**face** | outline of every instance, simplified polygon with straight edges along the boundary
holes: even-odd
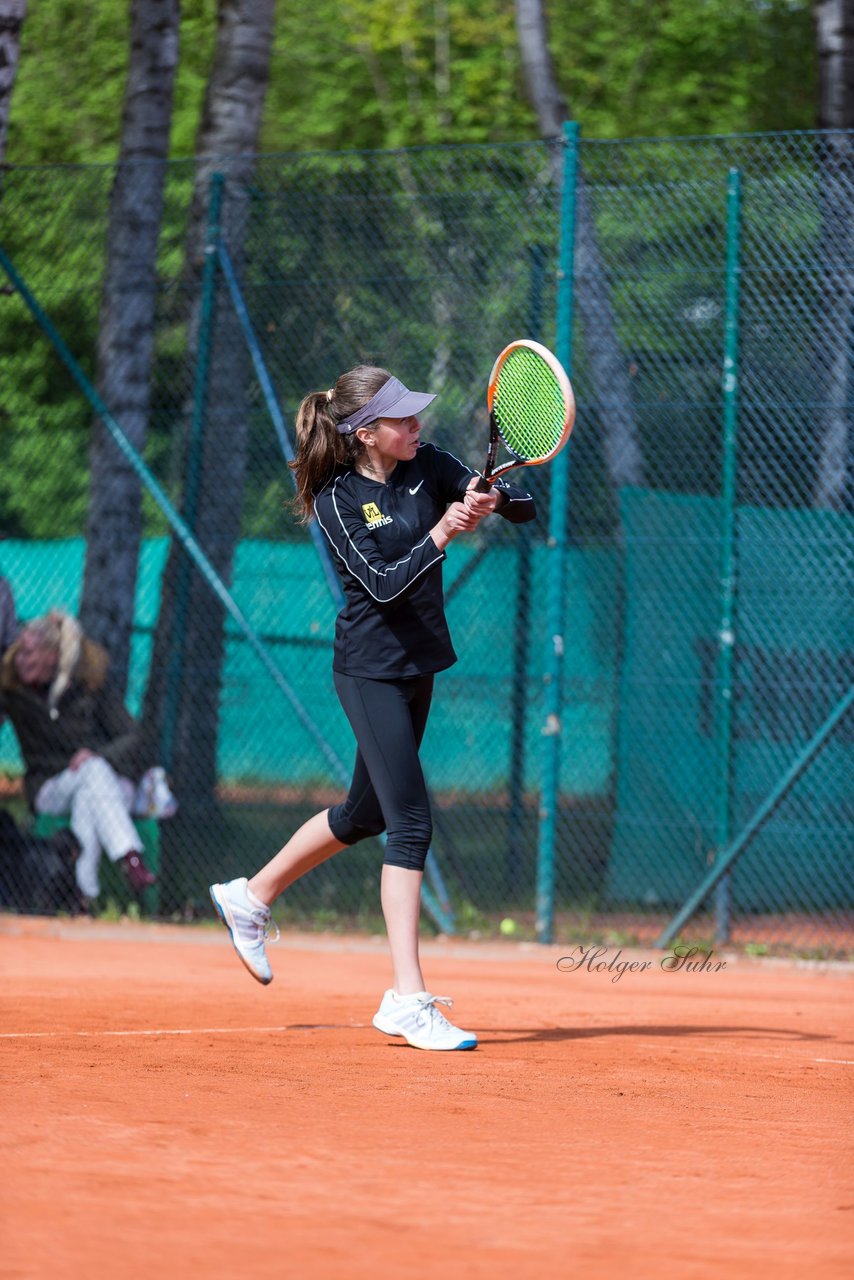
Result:
[[[418,446],[421,427],[417,417],[411,417],[400,419],[383,418],[378,420],[377,426],[369,431],[365,431],[363,441],[370,457],[376,459],[378,464],[393,464],[394,462],[411,460],[414,456]]]
[[[43,640],[37,635],[24,631],[19,638],[15,653],[15,669],[21,682],[28,685],[48,684],[54,676],[58,660],[57,652],[44,644]]]

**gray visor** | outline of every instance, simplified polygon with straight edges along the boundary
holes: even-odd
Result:
[[[433,394],[411,392],[396,377],[391,377],[369,401],[349,418],[337,424],[336,429],[340,434],[350,434],[359,428],[382,418],[401,419],[416,415],[424,409],[437,397]]]

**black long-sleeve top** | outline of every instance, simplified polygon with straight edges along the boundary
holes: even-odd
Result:
[[[442,565],[445,555],[429,535],[451,502],[462,499],[475,472],[449,453],[429,443],[421,443],[413,460],[399,462],[386,483],[377,482],[349,469],[342,469],[315,497],[315,515],[332,548],[333,557],[344,587],[345,603],[337,619],[333,665],[336,670],[348,675],[376,679],[404,678],[444,670],[456,661],[444,611]],[[504,518],[518,524],[535,518],[533,498],[515,485],[500,480],[496,486],[504,495],[496,511]]]

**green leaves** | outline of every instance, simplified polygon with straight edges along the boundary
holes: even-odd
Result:
[[[628,137],[741,132],[815,127],[816,65],[811,7],[807,0],[607,0],[587,0],[583,6],[549,4],[551,44],[561,88],[569,100],[573,118],[581,121],[584,137]]]
[[[343,150],[432,144],[534,139],[537,125],[521,84],[513,2],[501,0],[316,0],[308,21],[303,6],[279,5],[262,144],[263,151]],[[559,84],[585,137],[600,138],[807,128],[815,125],[816,65],[811,8],[808,0],[586,0],[584,5],[549,4],[550,44]],[[24,26],[20,65],[13,99],[7,153],[8,163],[111,161],[116,158],[129,29],[127,0],[45,0],[31,6]],[[184,0],[171,146],[173,156],[191,156],[215,39],[217,0]]]
[[[483,156],[483,182],[471,158],[457,174],[452,152],[435,152],[425,169],[417,152],[406,156],[347,155],[340,172],[307,153],[536,139],[536,120],[523,92],[512,0],[315,0],[309,20],[303,6],[279,5],[261,150],[302,154],[260,164],[257,199],[270,205],[270,231],[255,211],[253,261],[269,356],[293,407],[302,391],[304,371],[277,367],[277,354],[291,347],[318,353],[318,383],[350,359],[357,340],[427,377],[445,366],[452,333],[455,351],[508,328],[528,295],[529,245],[554,242],[552,199],[540,189],[524,147]],[[586,0],[585,5],[548,4],[551,50],[559,83],[585,139],[812,127],[816,95],[814,38],[809,0]],[[11,112],[2,203],[3,245],[88,369],[94,360],[111,168],[40,171],[27,165],[116,161],[128,50],[128,0],[42,0],[28,9]],[[35,536],[80,533],[84,524],[90,410],[27,317],[11,301],[0,309],[0,355],[7,373],[0,415],[0,527]],[[182,291],[183,228],[193,167],[171,166],[158,269],[164,282],[149,452],[173,489],[178,473],[168,444],[190,388]],[[184,0],[171,143],[173,158],[191,157],[216,35],[217,0]],[[644,220],[640,196],[635,210],[599,210],[616,247],[637,258],[654,254],[662,210]],[[501,227],[522,221],[524,232],[509,275],[490,272]],[[253,473],[253,528],[267,528],[277,517],[280,495]],[[333,327],[307,315],[304,291],[323,290],[337,318]],[[305,165],[300,195],[288,182],[286,224],[281,221],[276,175]],[[401,289],[423,301],[411,317],[387,332]],[[678,210],[685,236],[702,235],[705,209]],[[646,317],[634,315],[636,342],[644,337]],[[674,306],[679,302],[678,272],[673,272]],[[146,525],[161,527],[149,504]]]

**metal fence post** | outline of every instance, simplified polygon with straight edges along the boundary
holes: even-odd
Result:
[[[819,754],[854,707],[854,686],[852,684],[820,727],[777,782],[771,792],[739,833],[725,848],[720,850],[715,863],[699,885],[667,925],[654,944],[658,948],[667,947],[700,908],[707,897],[746,849]]]
[[[741,190],[741,173],[733,167],[728,174],[727,203],[724,354],[722,383],[723,403],[719,642],[716,686],[717,692],[717,744],[716,859],[728,845],[731,835],[731,802],[733,675],[736,630],[736,592],[737,588],[736,527],[739,361]],[[723,943],[729,940],[731,909],[731,879],[727,874],[719,881],[716,892],[716,942]]]
[[[553,931],[556,844],[560,782],[563,640],[569,476],[569,452],[565,448],[551,464],[550,513],[548,547],[547,605],[547,637],[544,670],[544,696],[543,747],[536,897],[536,934],[539,942],[551,943]],[[571,367],[574,255],[578,158],[580,128],[575,122],[565,122],[563,134],[564,152],[557,293],[556,354],[569,372]]]
[[[529,525],[517,526],[516,541],[518,562],[516,611],[513,635],[513,677],[511,703],[511,740],[509,774],[509,808],[505,876],[505,885],[508,893],[515,895],[521,887],[522,851],[524,840],[524,800],[526,749],[528,658],[530,642],[532,538]],[[529,335],[534,340],[540,340],[542,328],[543,287],[547,261],[546,246],[535,243],[530,251]]]
[[[216,296],[217,251],[225,180],[222,173],[216,172],[211,176],[210,198],[203,267],[200,318],[197,340],[192,416],[188,452],[187,477],[183,517],[189,529],[194,531],[200,489],[210,355]],[[172,638],[160,749],[160,758],[167,769],[171,769],[179,691],[181,680],[192,570],[190,559],[185,555],[180,560],[176,593],[175,617]]]

